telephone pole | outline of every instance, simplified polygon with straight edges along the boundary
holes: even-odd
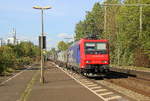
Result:
[[[106,28],[107,24],[107,6],[104,6],[104,33],[106,33],[107,29],[106,30],[107,26]]]
[[[140,14],[139,19],[139,32],[140,30],[139,37],[140,37],[142,33],[143,28],[142,23],[143,25],[143,16],[142,18],[143,14],[143,7],[145,7],[150,6],[150,4],[141,4],[140,2],[136,4],[108,4],[104,3],[106,4],[102,4],[100,5],[104,6],[104,32],[108,31],[107,30],[107,24],[106,26],[107,22],[107,8],[105,7],[114,6],[128,6],[133,7],[131,6],[135,7],[139,7],[140,9],[139,10]]]
[[[139,38],[141,38],[141,36],[143,28],[142,23],[143,25],[143,7],[145,7],[150,6],[150,4],[141,4],[141,0],[139,0],[137,4],[110,4],[106,3],[106,0],[103,5],[102,3],[101,6],[104,6],[104,32],[106,35],[107,31],[107,7],[112,6],[125,6],[130,7],[128,6],[133,7],[131,6],[135,7],[139,7]],[[120,48],[119,46],[117,52],[118,50],[118,57],[117,55],[118,61],[118,66],[120,63]]]
[[[140,6],[140,30],[139,39],[141,36],[143,27],[142,29],[142,26],[143,22],[142,17],[143,13],[142,15],[143,11],[143,6]]]
[[[106,35],[107,27],[107,6],[104,6],[104,32]]]

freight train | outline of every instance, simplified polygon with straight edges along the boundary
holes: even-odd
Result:
[[[83,73],[90,74],[88,73],[96,74],[101,73],[105,73],[109,71],[109,65],[110,61],[109,52],[109,47],[108,40],[90,39],[82,39],[78,41],[71,45],[67,51],[59,52],[56,54],[54,54],[58,56],[52,56],[55,57],[55,62],[61,66],[61,67],[65,67],[73,70],[83,74]],[[52,60],[54,60],[53,58]]]

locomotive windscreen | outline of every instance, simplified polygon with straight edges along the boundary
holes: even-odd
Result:
[[[106,47],[107,44],[103,42],[86,42],[85,45],[85,54],[107,54],[107,45]]]

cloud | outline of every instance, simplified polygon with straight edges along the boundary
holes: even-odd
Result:
[[[17,39],[21,41],[28,41],[32,42],[36,45],[38,45],[38,36],[27,36],[23,35],[25,36],[21,35],[17,35]]]
[[[66,39],[64,38],[68,39],[66,38],[71,39],[73,38],[73,35],[70,35],[66,33],[61,33],[57,35],[57,37],[62,38]]]

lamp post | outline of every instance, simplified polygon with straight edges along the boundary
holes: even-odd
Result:
[[[38,6],[34,6],[33,8],[39,10],[41,10],[41,28],[42,34],[41,32],[41,36],[40,40],[41,38],[40,42],[41,42],[40,46],[41,50],[41,73],[40,82],[43,83],[44,83],[45,79],[44,78],[44,71],[43,66],[44,62],[43,53],[43,42],[44,30],[44,26],[43,15],[43,11],[46,10],[51,9],[51,7],[49,6],[42,7]]]

